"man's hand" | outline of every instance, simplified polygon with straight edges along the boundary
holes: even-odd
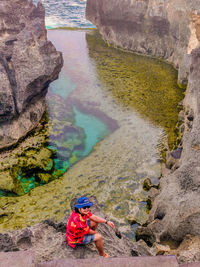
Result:
[[[88,234],[90,235],[97,234],[97,232],[91,229],[90,230]]]
[[[111,228],[115,228],[115,226],[113,222],[109,221],[107,221],[107,223]]]

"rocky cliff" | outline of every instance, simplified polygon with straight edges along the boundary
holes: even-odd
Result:
[[[185,0],[108,0],[87,0],[87,18],[96,25],[105,40],[114,45],[136,52],[163,58],[174,64],[178,69],[178,78],[180,83],[188,83],[184,105],[184,109],[180,115],[182,142],[182,147],[179,148],[182,152],[181,156],[176,157],[176,152],[170,152],[167,161],[167,165],[169,169],[166,175],[161,179],[159,193],[154,188],[150,192],[151,199],[153,202],[153,207],[150,213],[149,221],[147,227],[140,227],[138,231],[138,238],[145,238],[149,243],[172,241],[180,242],[189,234],[195,236],[200,235],[200,137],[200,111],[199,106],[200,92],[199,88],[200,80],[200,0],[194,0],[189,1]],[[200,259],[200,255],[197,255],[191,260]]]
[[[163,58],[175,64],[175,66],[179,68],[179,82],[184,83],[187,81],[189,69],[189,55],[193,49],[198,46],[199,38],[196,33],[199,34],[200,30],[199,17],[198,12],[200,12],[200,1],[198,0],[189,1],[185,0],[131,0],[112,0],[108,1],[104,0],[88,0],[87,3],[86,15],[88,19],[94,23],[98,28],[103,37],[110,43],[112,43],[120,47],[140,53]]]
[[[59,72],[62,66],[62,58],[61,53],[57,52],[52,43],[47,40],[47,33],[45,27],[45,10],[41,3],[38,3],[37,8],[31,1],[23,0],[1,0],[0,3],[0,148],[12,145],[31,130],[37,126],[45,109],[45,96],[49,83],[57,78]]]

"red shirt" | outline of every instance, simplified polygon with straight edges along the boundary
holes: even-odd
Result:
[[[90,230],[90,229],[87,223],[87,219],[92,216],[92,213],[90,212],[89,211],[87,215],[82,215],[79,213],[75,213],[77,212],[73,211],[69,218],[69,222],[68,220],[66,235],[68,243],[71,247],[75,248],[76,244],[81,244],[85,236]]]

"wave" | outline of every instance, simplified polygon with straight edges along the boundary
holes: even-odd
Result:
[[[96,27],[93,24],[86,20],[85,16],[86,0],[41,0],[45,8],[46,12],[46,20],[45,18],[47,28],[69,27],[88,28],[92,28]],[[33,0],[33,1],[36,5],[39,0]]]

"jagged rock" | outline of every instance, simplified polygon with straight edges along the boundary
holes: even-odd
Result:
[[[99,256],[94,243],[84,246],[79,245],[74,249],[69,246],[66,241],[66,226],[68,219],[68,217],[59,222],[56,222],[51,219],[46,220],[43,222],[27,228],[23,230],[17,230],[8,234],[0,236],[0,241],[6,239],[6,242],[2,241],[1,244],[1,251],[13,251],[13,247],[19,250],[25,250],[30,249],[35,255],[36,261],[40,262],[64,258],[73,259],[93,258]],[[130,241],[130,240],[121,234],[121,239],[117,235],[118,233],[105,224],[99,224],[98,232],[102,234],[105,250],[107,252],[112,256],[116,257],[125,256],[127,257],[132,255],[137,256],[151,255],[151,252],[145,243],[141,241],[139,243]],[[95,197],[91,197],[90,200],[95,204],[92,208],[92,212],[97,215],[105,218],[105,215],[101,211],[101,209]],[[71,203],[72,209],[76,200]]]
[[[152,182],[150,178],[148,177],[146,177],[143,181],[143,189],[147,191],[148,191],[152,188],[154,188],[158,189],[158,185],[152,184]]]
[[[38,3],[37,7],[30,1],[24,0],[20,1],[14,0],[12,1],[2,0],[0,4],[1,15],[0,20],[0,97],[0,148],[12,145],[17,142],[20,138],[25,136],[28,132],[37,126],[45,109],[45,96],[49,83],[56,79],[63,63],[61,53],[56,51],[52,43],[47,40],[47,33],[45,27],[45,10],[41,3]]]
[[[0,234],[0,252],[5,251],[3,252],[11,251],[15,251],[19,250],[15,244],[14,243],[12,239],[9,234]]]
[[[166,253],[170,252],[170,247],[167,245],[163,245],[155,243],[154,246],[155,251],[156,255],[164,255]]]
[[[166,159],[166,166],[168,169],[172,169],[173,166],[178,162],[178,158],[175,158],[172,153],[173,152],[167,152]]]
[[[159,192],[159,190],[155,188],[151,188],[148,193],[148,197],[151,202],[154,201],[155,197],[158,196]]]
[[[178,119],[180,122],[184,122],[185,118],[185,115],[183,110],[182,110],[179,112]]]
[[[180,148],[182,147],[178,148],[175,150],[171,151],[171,156],[175,159],[180,159],[181,158],[182,148]]]
[[[141,239],[145,241],[149,246],[153,246],[152,245],[155,241],[155,239],[153,235],[153,232],[151,231],[152,230],[146,227],[140,226],[137,228],[136,235],[136,240],[139,241]]]
[[[189,79],[188,92],[184,101],[184,105],[188,107],[187,109],[191,111],[191,108],[194,112],[194,118],[192,127],[193,128],[184,132],[183,141],[183,148],[180,160],[180,167],[176,171],[162,179],[160,185],[161,188],[160,193],[155,199],[152,210],[150,212],[150,219],[153,220],[158,209],[162,209],[165,215],[161,218],[160,222],[162,226],[161,231],[156,233],[158,239],[164,240],[165,239],[173,239],[177,241],[182,241],[187,234],[195,235],[199,236],[200,214],[200,207],[198,203],[200,203],[200,179],[199,181],[200,173],[200,155],[198,147],[200,143],[200,138],[199,134],[200,130],[200,112],[198,107],[199,92],[200,68],[200,47],[192,52],[192,58]],[[192,101],[192,99],[197,99],[198,101]],[[189,111],[186,116],[192,113]]]
[[[179,263],[189,262],[193,262],[200,261],[200,237],[195,236],[187,235],[183,241],[181,243],[177,249],[173,249],[167,254],[172,254],[176,255]]]

